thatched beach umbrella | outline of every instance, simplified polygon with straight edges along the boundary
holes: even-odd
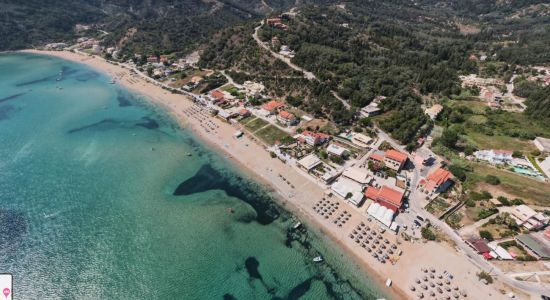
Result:
[[[412,291],[415,291],[417,289],[412,285],[408,288]]]
[[[428,288],[428,286],[424,284],[422,284],[421,287],[422,289],[427,290]]]
[[[415,281],[417,284],[420,284],[421,280],[418,278],[416,278]]]
[[[428,281],[428,277],[427,276],[423,276],[423,281]]]
[[[417,295],[418,298],[422,299],[424,296],[422,292],[418,292]]]

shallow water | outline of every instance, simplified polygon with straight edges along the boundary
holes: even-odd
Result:
[[[330,246],[306,232],[297,234],[287,231],[296,220],[272,202],[271,194],[178,126],[160,110],[145,103],[141,97],[108,82],[110,78],[84,66],[54,58],[27,54],[3,54],[0,58],[0,271],[14,274],[14,296],[18,299],[343,299],[377,298],[382,296],[378,288]],[[327,263],[315,264],[310,259],[320,252],[328,259]]]

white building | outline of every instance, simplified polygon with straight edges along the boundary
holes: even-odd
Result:
[[[537,212],[531,208],[526,205],[520,205],[512,208],[510,212],[511,217],[514,219],[519,226],[522,226],[529,230],[536,230],[541,228],[545,226],[549,222],[550,218],[546,215],[542,213]]]
[[[538,137],[533,141],[535,146],[536,146],[539,151],[544,152],[550,153],[550,139],[539,137]]]
[[[370,143],[372,142],[372,138],[369,137],[361,133],[354,133],[352,136],[352,140],[351,138],[352,143],[363,148],[365,148],[369,147]]]
[[[327,148],[327,152],[331,155],[342,157],[346,155],[347,155],[347,149],[338,145],[331,143]]]
[[[489,162],[489,163],[494,164],[511,164],[513,160],[513,151],[505,150],[494,150],[490,149],[492,150],[480,150],[473,153],[476,159]]]
[[[372,179],[369,175],[367,169],[363,168],[363,169],[356,167],[352,167],[345,170],[341,175],[363,185],[370,183]]]
[[[381,205],[378,203],[373,203],[368,207],[367,212],[368,214],[380,222],[384,225],[390,228],[393,222],[394,212],[393,210]]]
[[[310,171],[322,163],[322,161],[314,154],[310,154],[301,159],[297,162],[299,166],[309,172]]]
[[[337,181],[332,184],[331,189],[339,196],[347,200],[356,206],[360,206],[363,202],[364,196],[363,191],[362,193],[363,187],[359,184],[349,179],[341,177]]]

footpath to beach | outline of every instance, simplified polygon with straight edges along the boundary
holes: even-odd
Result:
[[[350,237],[351,232],[362,222],[371,228],[378,228],[377,224],[370,222],[364,212],[339,199],[331,198],[330,202],[339,201],[339,207],[332,217],[327,219],[314,211],[315,205],[325,197],[325,191],[317,184],[297,169],[271,157],[261,144],[253,137],[246,135],[238,139],[234,137],[239,125],[231,125],[209,115],[206,110],[194,103],[189,96],[172,93],[152,83],[122,67],[108,62],[101,58],[64,51],[48,51],[26,50],[30,53],[50,55],[88,65],[113,77],[118,83],[149,98],[153,103],[165,107],[181,126],[192,131],[208,144],[221,150],[227,158],[254,175],[255,179],[259,180],[273,188],[279,195],[283,206],[298,217],[318,234],[327,237],[334,243],[365,272],[383,286],[386,279],[391,278],[393,282],[392,288],[384,288],[385,292],[397,299],[418,299],[418,292],[423,292],[425,299],[436,299],[430,296],[429,288],[425,291],[419,288],[412,292],[410,288],[418,280],[429,274],[423,272],[423,268],[436,270],[436,274],[447,272],[453,275],[452,284],[467,292],[467,297],[460,295],[458,299],[508,299],[500,290],[510,292],[510,288],[498,282],[487,286],[480,282],[476,275],[480,270],[463,254],[443,243],[409,243],[388,232],[384,233],[384,238],[397,245],[404,253],[394,265],[388,262],[382,264]],[[339,215],[345,210],[351,215],[346,223],[340,227],[333,223],[334,218]],[[515,290],[516,298],[522,294]]]

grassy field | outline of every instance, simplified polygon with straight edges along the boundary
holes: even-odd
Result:
[[[440,217],[450,206],[450,204],[439,198],[437,198],[433,200],[425,207],[426,210],[432,214],[437,217]]]
[[[473,144],[479,149],[497,149],[512,150],[517,150],[521,151],[525,153],[529,153],[536,149],[536,148],[531,141],[501,135],[489,136],[482,133],[466,130],[466,139]]]
[[[474,172],[469,172],[467,178],[466,183],[467,187],[476,190],[477,187],[486,185],[484,180],[487,175],[492,175],[496,176],[500,179],[501,184],[494,187],[510,195],[523,199],[526,203],[543,206],[550,206],[550,184],[540,181],[519,175],[513,173],[505,170],[500,170],[481,163],[470,162],[469,165],[473,168]]]
[[[246,125],[244,126],[252,132],[254,132],[268,124],[268,122],[260,118],[256,118],[245,124]]]
[[[256,132],[255,133],[256,136],[266,143],[270,145],[273,145],[276,141],[280,141],[284,138],[289,137],[287,133],[272,125],[270,125]]]

